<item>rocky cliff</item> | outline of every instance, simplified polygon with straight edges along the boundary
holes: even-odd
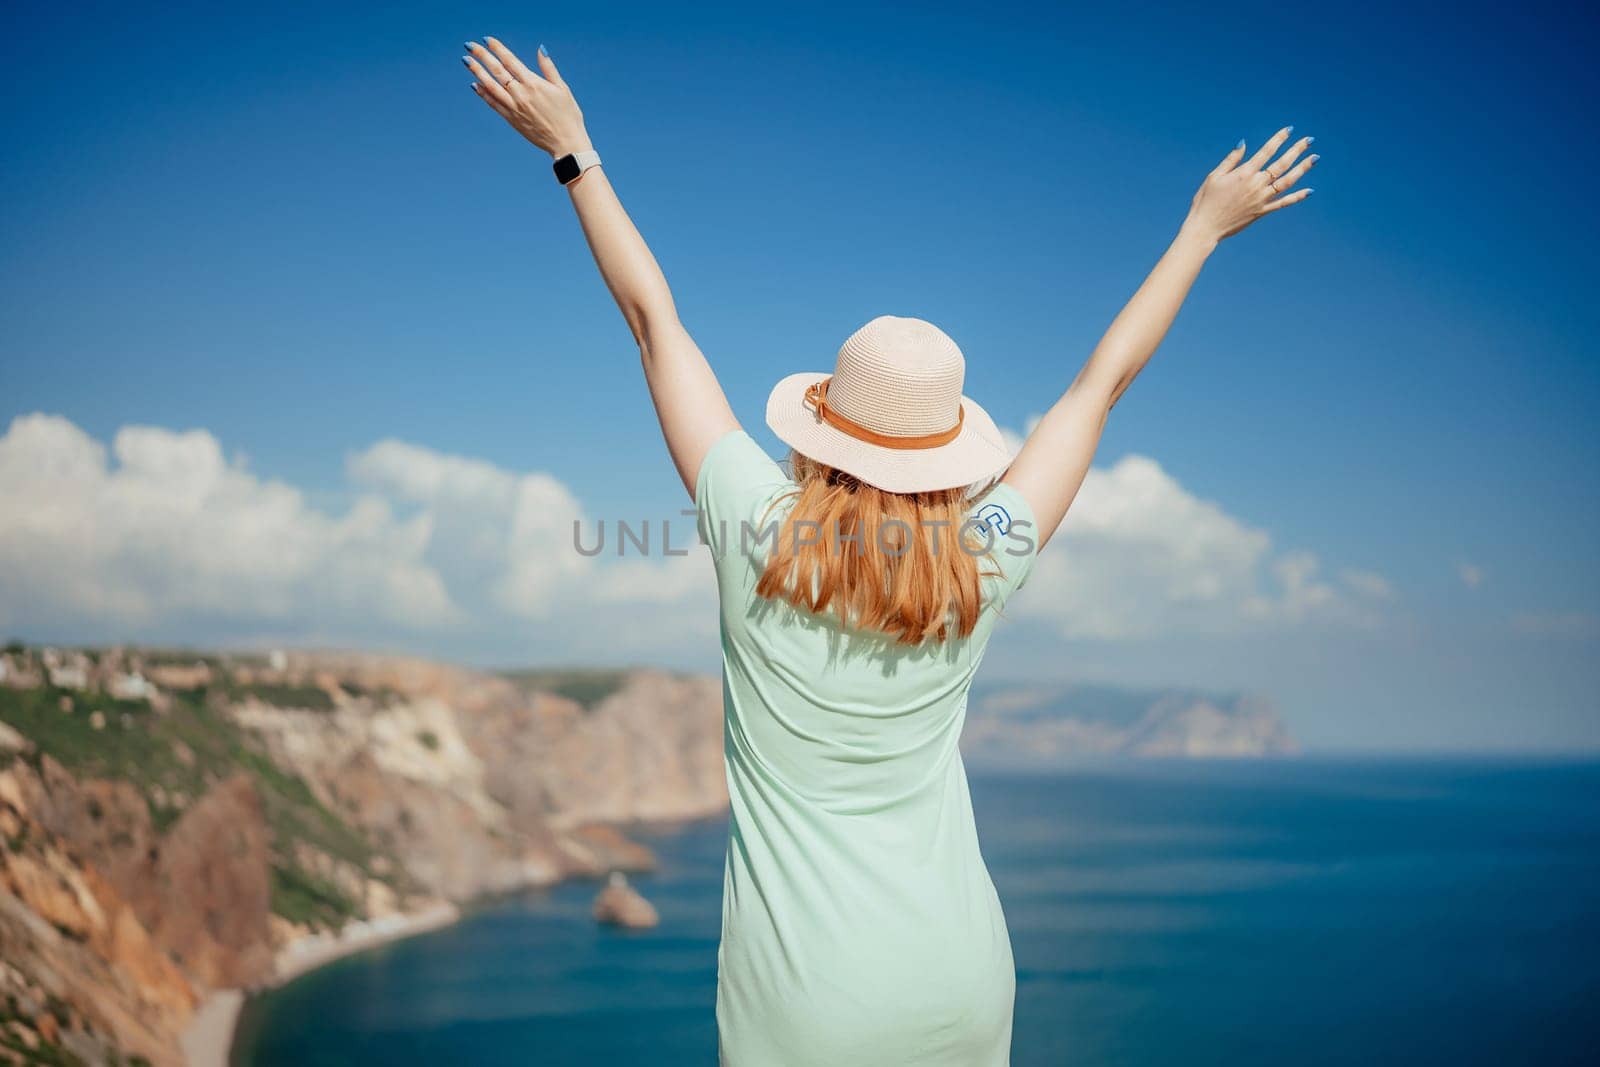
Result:
[[[209,992],[267,984],[336,953],[339,938],[451,912],[453,903],[567,877],[648,868],[654,857],[625,834],[628,823],[710,815],[726,808],[720,681],[651,671],[551,671],[498,675],[417,660],[355,654],[299,653],[258,657],[120,650],[66,651],[11,648],[0,656],[0,1061],[182,1064],[178,1036]],[[1051,761],[1075,754],[1260,755],[1295,748],[1272,706],[1261,699],[1058,686],[1011,686],[974,692],[962,749],[973,762]]]
[[[1101,686],[1065,684],[976,688],[971,697],[962,745],[963,757],[973,764],[1015,764],[1048,763],[1070,757],[1116,755],[1151,757],[1254,757],[1293,754],[1299,749],[1270,700],[1258,695],[1221,695],[1185,690],[1135,690]]]
[[[210,990],[263,985],[288,970],[295,949],[353,927],[573,875],[648,868],[654,858],[618,828],[626,823],[711,815],[726,806],[719,682],[652,671],[486,674],[415,660],[359,655],[194,656],[118,650],[95,653],[12,649],[0,679],[0,1056],[56,1062],[180,1064],[179,1033]]]
[[[127,1058],[157,1064],[178,1063],[175,1036],[198,1002],[198,989],[183,969],[174,950],[160,943],[135,898],[143,896],[147,907],[160,886],[127,877],[139,863],[133,855],[141,847],[153,853],[145,805],[111,783],[79,784],[50,757],[27,751],[37,762],[14,758],[0,776],[0,951],[0,992],[6,997],[0,1047],[17,1054],[22,1061],[104,1063],[116,1049]],[[78,829],[89,831],[79,839],[67,835]]]

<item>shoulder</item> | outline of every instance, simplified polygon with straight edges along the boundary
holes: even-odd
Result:
[[[1036,540],[1032,532],[1036,526],[1034,514],[1025,497],[1012,485],[1001,480],[977,497],[971,510],[972,519],[999,537],[1012,537],[1015,529],[1015,537],[1020,540],[1025,536],[1030,540]]]
[[[996,483],[975,499],[969,511],[968,527],[987,542],[992,558],[999,572],[996,576],[1000,584],[998,600],[1002,601],[1025,583],[1035,560],[1039,541],[1037,522],[1031,507],[1024,496],[1012,485],[1002,481]]]
[[[788,478],[780,467],[742,428],[728,431],[715,441],[705,455],[696,476],[695,501],[697,509],[726,503],[730,496],[788,483]]]
[[[736,540],[740,535],[740,523],[757,521],[760,511],[782,492],[792,487],[793,483],[781,467],[742,429],[733,429],[716,440],[704,457],[696,477],[695,513],[703,540],[715,547],[724,543],[730,534]]]

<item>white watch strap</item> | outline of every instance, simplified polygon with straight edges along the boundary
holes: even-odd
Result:
[[[601,158],[597,151],[590,150],[572,154],[578,166],[580,175],[593,167],[601,164]]]

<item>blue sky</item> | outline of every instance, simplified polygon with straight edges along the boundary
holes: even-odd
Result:
[[[1259,562],[1312,552],[1325,576],[1359,571],[1388,588],[1337,620],[1302,614],[1251,630],[1228,616],[1173,629],[1162,621],[1160,588],[1139,633],[1079,626],[1042,606],[991,652],[991,673],[1267,688],[1312,744],[1349,747],[1593,747],[1600,743],[1600,514],[1595,301],[1597,206],[1582,182],[1593,169],[1594,23],[1549,10],[1290,10],[1276,6],[1037,9],[996,5],[917,8],[403,5],[298,10],[233,4],[206,8],[56,8],[14,13],[0,50],[7,93],[0,256],[0,421],[45,412],[106,447],[129,425],[204,432],[257,481],[294,487],[311,516],[343,516],[376,478],[397,508],[428,508],[369,453],[381,440],[559,482],[588,516],[670,516],[682,505],[626,335],[545,160],[474,98],[458,60],[462,40],[492,32],[528,54],[544,41],[577,94],[612,180],[664,266],[682,312],[751,432],[777,452],[759,416],[770,384],[793,369],[826,369],[843,337],[874,314],[920,315],[946,328],[968,355],[968,392],[1017,431],[1057,395],[1175,231],[1198,180],[1240,136],[1254,144],[1285,122],[1317,137],[1313,198],[1221,247],[1154,363],[1115,411],[1098,460],[1113,499],[1118,460],[1146,456],[1180,492],[1268,540]],[[111,616],[18,577],[50,572],[18,549],[0,624],[27,637],[338,640],[481,661],[664,660],[714,668],[715,643],[573,642],[568,609],[480,630],[364,629],[355,610],[243,617],[169,597]],[[1142,543],[1137,529],[1118,540],[1105,573],[1137,575]]]

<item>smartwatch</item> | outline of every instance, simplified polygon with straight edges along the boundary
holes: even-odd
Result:
[[[598,152],[590,150],[566,154],[553,162],[553,169],[558,182],[564,186],[575,180],[585,171],[602,163]]]

